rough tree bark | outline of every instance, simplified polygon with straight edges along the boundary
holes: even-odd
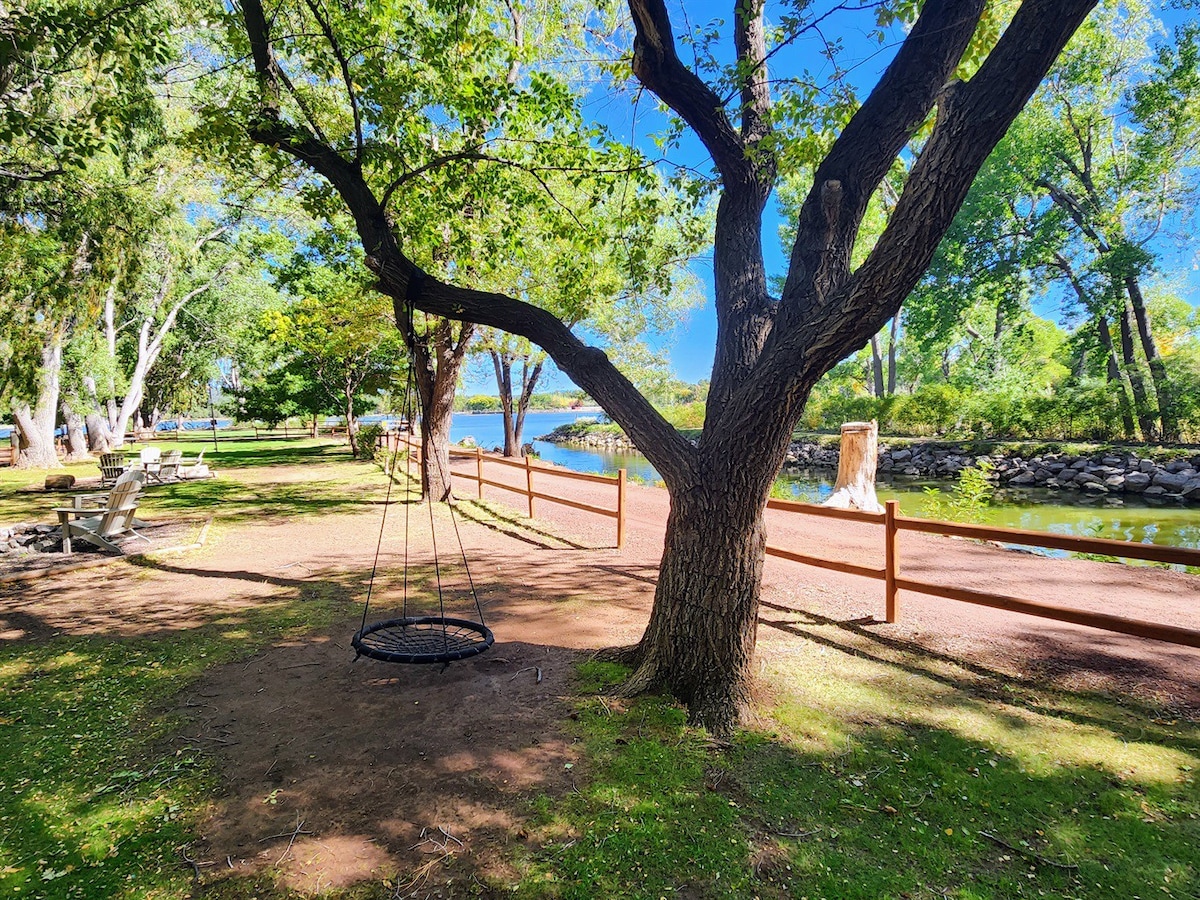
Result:
[[[418,332],[398,299],[396,315],[411,356],[416,387],[421,401],[422,476],[422,497],[440,502],[449,502],[453,499],[449,451],[454,398],[459,376],[475,327],[467,322],[456,323],[446,318],[426,321],[424,332]]]
[[[732,21],[741,82],[736,126],[723,99],[678,57],[666,0],[628,0],[634,26],[633,71],[638,80],[685,121],[703,142],[721,177],[713,253],[718,337],[704,430],[696,447],[681,437],[596,348],[586,347],[561,320],[516,298],[448,283],[427,273],[406,255],[385,209],[362,172],[362,129],[352,156],[339,152],[299,117],[285,115],[282,86],[287,80],[276,58],[261,0],[244,0],[241,7],[260,89],[260,112],[248,128],[252,139],[293,156],[326,178],[352,213],[379,289],[395,300],[398,321],[407,306],[524,335],[545,349],[558,367],[600,403],[645,453],[667,483],[672,505],[655,601],[646,633],[637,646],[620,652],[637,666],[626,690],[663,686],[688,705],[690,720],[722,733],[735,726],[748,706],[763,557],[763,508],[797,421],[816,379],[882,328],[920,278],[980,167],[1096,0],[1026,0],[969,83],[953,77],[977,26],[986,0],[927,0],[891,63],[815,171],[812,189],[800,209],[795,243],[780,298],[769,295],[762,249],[762,213],[776,180],[763,0],[738,0]],[[870,198],[935,108],[937,113],[888,224],[866,261],[851,271],[851,251]],[[345,79],[356,117],[352,79]]]
[[[43,346],[37,384],[37,396],[32,407],[26,402],[14,403],[12,409],[15,429],[19,433],[20,449],[15,465],[20,468],[57,468],[61,466],[58,456],[55,441],[56,421],[60,395],[60,380],[62,364],[62,335],[54,334]]]

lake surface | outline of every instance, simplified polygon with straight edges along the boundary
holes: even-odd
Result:
[[[1168,504],[1155,505],[1133,495],[1093,497],[1041,489],[999,490],[992,506],[980,512],[981,524],[1044,531],[1057,534],[1091,536],[1200,549],[1200,508]],[[623,466],[631,480],[653,483],[661,479],[641,453],[612,453],[590,448],[566,446],[535,440],[560,425],[597,417],[597,412],[561,412],[530,412],[526,419],[524,441],[531,441],[542,460],[583,472],[612,475]],[[880,481],[876,489],[881,502],[896,498],[904,515],[927,516],[927,487],[950,492],[955,482],[911,478]],[[777,482],[779,490],[798,500],[819,503],[832,493],[836,473],[825,470],[785,472]],[[488,450],[503,444],[502,414],[455,414],[450,434],[456,443],[469,435]]]

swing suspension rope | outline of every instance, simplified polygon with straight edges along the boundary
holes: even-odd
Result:
[[[382,661],[408,664],[445,663],[465,659],[482,653],[492,645],[494,636],[484,623],[482,610],[467,559],[453,504],[447,503],[478,621],[445,616],[445,602],[432,499],[427,497],[434,570],[438,599],[438,615],[410,616],[408,610],[410,547],[409,543],[412,497],[412,452],[407,453],[405,471],[405,508],[402,616],[367,625],[367,621],[391,499],[399,450],[399,443],[389,462],[387,491],[378,539],[359,631],[351,639],[357,657],[364,656]],[[412,367],[410,363],[401,415],[411,434],[414,390]],[[411,335],[413,310],[410,305],[408,325]],[[420,400],[418,392],[416,406],[420,414]]]

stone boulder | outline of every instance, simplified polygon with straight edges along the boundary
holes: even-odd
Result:
[[[1125,490],[1133,492],[1140,492],[1145,490],[1150,485],[1152,480],[1150,475],[1140,471],[1130,472],[1124,476],[1124,484]]]
[[[1152,485],[1164,488],[1165,491],[1174,492],[1179,492],[1189,480],[1186,475],[1173,473],[1169,471],[1163,471],[1154,476],[1152,480]]]

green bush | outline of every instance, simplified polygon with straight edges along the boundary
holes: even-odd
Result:
[[[355,456],[360,459],[375,459],[377,451],[386,452],[381,448],[377,448],[377,440],[385,431],[383,424],[375,423],[364,426],[360,426],[354,438]]]

